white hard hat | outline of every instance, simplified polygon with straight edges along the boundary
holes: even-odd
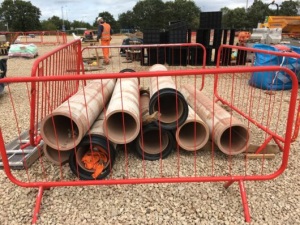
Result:
[[[98,17],[97,20],[97,22],[101,21],[102,23],[103,19],[102,17]]]

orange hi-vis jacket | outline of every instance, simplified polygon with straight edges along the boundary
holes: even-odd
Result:
[[[103,27],[103,31],[101,35],[101,40],[111,40],[111,26],[109,24],[105,23],[101,24]]]

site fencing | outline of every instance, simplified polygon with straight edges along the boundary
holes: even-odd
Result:
[[[53,45],[66,44],[67,42],[67,36],[65,32],[57,31],[31,31],[27,32],[0,32],[0,35],[5,35],[7,40],[10,44],[26,44],[45,45]]]
[[[10,109],[13,113],[8,115],[10,121],[14,121],[14,126],[2,128],[0,134],[0,149],[4,169],[9,179],[14,183],[22,187],[38,188],[32,223],[37,221],[44,191],[51,187],[72,186],[161,183],[210,182],[224,182],[225,189],[236,182],[239,186],[245,220],[250,223],[250,215],[244,183],[248,181],[269,180],[278,177],[287,167],[290,147],[295,125],[298,81],[294,72],[286,67],[274,65],[262,66],[220,66],[207,68],[205,64],[205,50],[200,44],[183,44],[110,46],[110,65],[102,65],[102,47],[89,47],[81,49],[81,41],[75,40],[36,60],[33,66],[31,77],[13,78],[2,78],[0,82],[7,84],[7,90],[10,101]],[[249,80],[254,73],[269,73],[283,72],[292,82],[291,88],[287,91],[282,89],[271,95],[259,88],[249,85]],[[37,161],[30,166],[25,163],[23,170],[13,170],[9,163],[10,143],[14,138],[18,145],[18,151],[22,152],[24,163],[27,146],[37,147]],[[28,102],[16,95],[14,90],[15,85],[27,92]],[[138,59],[127,58],[129,48],[140,49]],[[281,151],[269,153],[266,147],[270,144],[276,145]],[[267,158],[272,158],[274,167],[266,167]],[[189,63],[191,51],[193,55],[194,64]],[[24,133],[30,137],[24,144]],[[21,105],[31,105],[25,110]],[[125,47],[125,54],[122,58],[122,51]],[[246,51],[256,52],[255,48]],[[228,49],[234,46],[223,46]]]

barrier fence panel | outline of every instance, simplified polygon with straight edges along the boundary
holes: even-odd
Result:
[[[30,31],[28,32],[0,32],[0,35],[5,35],[7,40],[11,44],[32,44],[30,43],[37,45],[53,45],[66,44],[67,42],[67,36],[65,32],[57,31]]]
[[[35,136],[39,136],[38,131],[40,120],[43,118],[71,96],[78,91],[79,85],[79,81],[73,81],[65,80],[62,82],[49,83],[38,87],[34,81],[31,85],[31,94],[30,105],[31,109],[30,116],[30,127],[29,131],[30,137],[30,145],[35,146],[40,140]],[[62,77],[66,75],[77,75],[81,74],[82,70],[81,41],[77,40],[64,45],[41,57],[37,60],[35,62],[32,69],[31,76],[40,78],[52,76],[58,76]]]
[[[300,47],[289,45],[277,45],[273,46],[261,44],[256,44],[253,48],[238,46],[223,45],[219,48],[218,57],[218,62],[217,67],[226,66],[244,65],[247,66],[272,66],[277,65],[292,70],[296,75],[299,83],[300,77]],[[278,91],[289,91],[292,87],[292,79],[282,71],[278,71],[270,72],[266,71],[264,72],[257,72],[250,74],[249,73],[248,82],[243,84],[245,86],[250,85],[259,89],[260,90],[256,97],[260,99],[260,104],[272,104],[273,110],[271,117],[275,119],[282,109],[282,105],[276,103],[287,101],[287,99],[282,99],[286,96],[280,94]],[[221,79],[216,81],[217,83],[215,93],[217,97],[223,104],[227,104],[231,107],[237,107],[245,109],[240,113],[245,116],[249,116],[259,121],[266,114],[260,114],[257,112],[244,111],[248,108],[235,105],[228,99],[232,98],[230,91],[226,92],[223,90],[228,90],[227,83]],[[299,133],[300,119],[300,100],[297,103],[297,112],[294,119],[294,129],[292,139],[294,142],[297,138]],[[240,88],[239,85],[242,84],[239,76],[237,76],[231,87]],[[252,98],[252,93],[244,93],[250,95],[246,98]],[[269,141],[273,138],[278,142],[277,138],[271,136]],[[284,131],[279,134],[284,137]]]
[[[2,78],[0,82],[7,83],[10,109],[13,113],[14,127],[2,127],[0,134],[0,149],[4,169],[9,179],[17,185],[24,187],[38,188],[32,223],[37,221],[44,190],[54,187],[69,186],[162,183],[197,182],[224,182],[225,189],[236,181],[239,185],[245,220],[250,222],[250,216],[244,181],[268,180],[277,177],[286,169],[292,136],[298,88],[297,76],[290,69],[278,66],[243,67],[239,66],[231,67],[208,68],[191,65],[185,67],[158,63],[151,65],[141,65],[135,62],[123,64],[122,57],[116,57],[122,47],[112,46],[110,50],[112,56],[109,64],[99,71],[87,71],[84,66],[85,75],[80,75],[79,55],[72,60],[62,54],[76,55],[81,41],[74,41],[47,55],[35,63],[31,77],[13,78]],[[13,170],[9,165],[7,150],[10,142],[16,137],[21,144],[25,121],[32,121],[30,131],[39,154],[38,160],[30,166],[25,165],[24,170]],[[282,71],[291,79],[292,85],[290,91],[278,90],[275,96],[262,97],[261,90],[247,84],[252,73]],[[270,135],[283,151],[277,154],[266,152],[254,154],[257,148],[266,149]],[[29,88],[28,101],[21,100],[14,96],[14,87],[22,84]],[[27,104],[32,103],[27,113],[16,104]],[[272,166],[266,166],[268,157],[272,157]],[[85,61],[85,51],[94,51],[94,48],[86,48],[82,54]],[[19,150],[25,154],[26,149],[21,146]],[[62,68],[56,73],[55,68]],[[79,69],[71,73],[75,67]],[[278,120],[282,126],[278,127]]]

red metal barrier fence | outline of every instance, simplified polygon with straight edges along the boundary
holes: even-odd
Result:
[[[147,58],[146,62],[141,59],[129,61],[118,55],[124,46],[110,46],[110,65],[101,66],[101,48],[90,47],[82,51],[85,74],[80,76],[81,64],[80,41],[74,41],[38,59],[32,68],[32,77],[22,78],[3,78],[0,82],[7,83],[12,113],[10,120],[15,122],[15,127],[2,129],[0,133],[0,148],[4,169],[9,179],[21,187],[39,188],[32,223],[37,221],[44,190],[51,187],[68,186],[191,182],[224,182],[227,189],[233,182],[238,182],[243,205],[245,220],[250,222],[250,216],[244,181],[267,180],[277,177],[286,169],[292,136],[298,88],[297,78],[292,71],[284,67],[274,66],[205,68],[205,62],[202,66],[186,63],[182,64],[182,57],[177,58],[178,65],[174,65],[175,56],[182,56],[181,48],[186,47],[187,56],[190,48],[198,49],[199,45],[152,45],[143,46]],[[42,147],[38,147],[39,158],[31,167],[24,165],[23,171],[15,171],[10,167],[7,152],[9,142],[15,137],[22,143],[22,131],[27,130],[24,121],[30,121],[30,144],[35,145],[42,143]],[[248,85],[252,73],[282,71],[292,80],[292,87],[289,91],[277,90],[275,96],[263,93],[261,89]],[[262,149],[270,142],[270,138],[283,149],[281,153],[274,155],[274,167],[265,167],[269,154],[252,155],[252,144]],[[28,112],[21,111],[17,104],[28,104],[14,97],[13,85],[22,85],[29,90],[28,101],[31,102]],[[93,57],[87,57],[91,52],[98,51]],[[197,55],[193,58],[206,59],[203,55]],[[25,153],[27,144],[19,148]],[[95,70],[90,68],[96,59]],[[69,161],[69,167],[63,164]],[[278,121],[283,125],[279,128]],[[153,60],[149,54],[154,54]],[[125,46],[129,48],[138,46]],[[251,160],[253,156],[258,158]]]
[[[66,44],[67,42],[67,36],[65,32],[57,31],[30,31],[28,32],[0,32],[0,35],[5,35],[7,39],[7,41],[11,44],[16,44],[14,43],[23,44],[30,44],[30,43],[38,45],[51,45]]]
[[[264,50],[265,45],[254,49],[240,46],[223,45],[219,49],[218,54],[217,67],[232,65],[255,65],[255,60],[257,60],[257,64],[263,63],[258,66],[271,66],[275,64],[292,70],[297,75],[298,81],[300,77],[300,47],[291,47],[283,45],[275,45],[280,49],[284,48],[284,51],[276,51]],[[258,97],[265,96],[264,93],[270,94],[270,98],[274,98],[273,107],[278,104],[276,102],[288,101],[281,98],[285,97],[274,93],[278,90],[287,91],[290,89],[291,81],[287,78],[279,70],[273,74],[267,73],[257,73],[253,75],[249,82],[253,86],[260,88],[261,90]],[[232,104],[230,101],[231,97],[231,93],[224,93],[223,85],[229,85],[216,79],[219,85],[215,85],[216,88],[215,93],[216,97],[224,104]],[[294,119],[294,129],[292,137],[292,142],[296,140],[299,134],[300,122],[300,100],[297,103],[297,112]],[[277,138],[270,135],[267,141],[268,142],[273,139],[279,144]],[[278,112],[275,112],[275,107],[272,116],[276,118]],[[235,81],[234,85],[239,88],[240,88],[238,81]],[[259,78],[266,74],[270,78]],[[244,107],[238,106],[237,107],[245,110],[247,105],[243,106]],[[266,104],[265,100],[261,100],[260,104]],[[261,151],[263,147],[257,150],[257,152]],[[248,114],[245,111],[241,114]],[[231,56],[235,53],[235,57]],[[234,105],[229,106],[234,108]],[[257,56],[260,59],[256,59]],[[253,93],[247,93],[250,95]],[[262,116],[266,116],[264,113]],[[278,108],[279,111],[282,109]]]

